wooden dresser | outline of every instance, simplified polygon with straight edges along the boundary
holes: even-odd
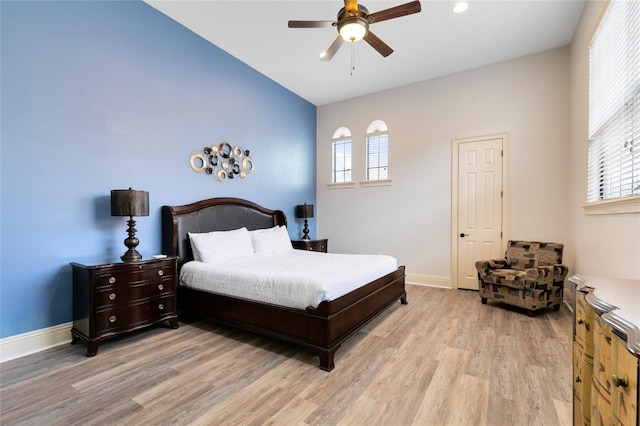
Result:
[[[573,353],[574,425],[618,425],[639,426],[638,394],[640,351],[640,280],[611,279],[577,275],[568,279],[576,285]]]
[[[177,257],[160,258],[128,263],[117,262],[95,263],[71,263],[73,270],[73,315],[72,344],[80,340],[87,342],[87,356],[94,356],[97,352],[98,346],[102,341],[126,332],[148,326],[167,319],[172,328],[178,328],[176,295],[177,285]]]

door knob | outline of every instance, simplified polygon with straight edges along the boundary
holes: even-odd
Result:
[[[460,237],[464,238],[464,237],[469,235],[470,234],[460,233]]]

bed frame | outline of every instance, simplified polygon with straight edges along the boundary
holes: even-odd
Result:
[[[407,305],[405,286],[405,268],[401,265],[397,270],[365,285],[335,300],[321,302],[317,308],[296,309],[213,293],[209,293],[180,286],[178,292],[178,308],[180,312],[196,315],[300,345],[319,355],[321,369],[331,371],[334,367],[334,355],[343,342],[392,304],[398,300]],[[193,259],[188,232],[197,233],[237,229],[244,226],[252,230],[287,224],[285,214],[279,210],[270,210],[249,201],[236,198],[213,198],[181,206],[162,206],[162,237],[163,253],[179,257],[179,267]]]

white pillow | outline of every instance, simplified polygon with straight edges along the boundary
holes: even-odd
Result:
[[[250,231],[254,253],[258,255],[270,255],[283,253],[293,249],[286,227],[282,226],[277,226],[272,228],[253,230],[255,231]]]
[[[252,256],[253,252],[251,237],[247,228],[242,228],[229,231],[216,231],[208,233],[189,233],[189,236],[194,257],[194,260],[198,260],[207,263],[217,263]]]

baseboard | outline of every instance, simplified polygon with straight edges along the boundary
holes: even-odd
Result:
[[[66,323],[5,338],[0,340],[0,363],[38,352],[67,343],[71,342],[71,330],[73,322]]]
[[[441,288],[452,289],[452,279],[449,277],[445,277],[428,275],[411,273],[407,273],[406,276],[405,281],[407,284],[420,285],[424,286]]]

